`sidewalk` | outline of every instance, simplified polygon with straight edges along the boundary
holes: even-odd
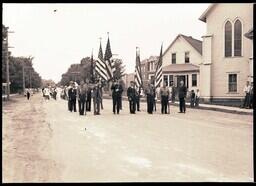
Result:
[[[197,108],[192,108],[195,109],[210,110],[222,112],[231,113],[247,115],[253,115],[253,109],[245,109],[237,107],[224,106],[220,105],[203,104],[199,104],[199,107]],[[179,102],[177,101],[174,103],[169,102],[171,106],[179,106]],[[109,94],[105,94],[104,93],[103,98],[107,99],[111,99],[111,95],[110,97]],[[140,98],[141,102],[146,102],[146,98]],[[123,96],[122,99],[124,100],[128,100],[126,96]],[[187,108],[190,108],[190,103],[186,103]],[[157,100],[157,103],[160,104],[160,100]]]

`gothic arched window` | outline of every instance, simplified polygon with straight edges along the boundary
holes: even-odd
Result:
[[[242,26],[241,21],[237,20],[236,21],[234,25],[234,56],[240,56],[242,55],[241,51],[242,47]]]
[[[231,57],[232,55],[232,23],[231,25],[230,21],[227,21],[225,25],[225,57]]]

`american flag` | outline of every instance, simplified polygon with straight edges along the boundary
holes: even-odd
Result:
[[[97,58],[95,69],[97,73],[100,77],[106,81],[108,80],[108,75],[105,62],[104,62],[102,49],[101,45],[101,41],[100,43],[99,51],[98,56],[98,60]]]
[[[140,48],[136,47],[136,59],[135,74],[135,84],[136,88],[142,87],[142,80],[141,69],[140,58],[140,54],[138,49]]]
[[[105,62],[107,69],[106,67],[108,78],[109,79],[113,79],[113,70],[114,72],[113,66],[115,66],[111,63],[113,63],[112,57],[112,53],[111,50],[109,36],[108,39],[106,47],[105,54],[104,58]]]
[[[155,87],[157,87],[161,85],[162,79],[162,45],[161,47],[160,54],[156,69],[154,77],[155,77]]]

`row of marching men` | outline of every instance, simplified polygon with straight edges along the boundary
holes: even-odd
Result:
[[[158,87],[159,91],[159,95],[161,102],[161,113],[164,114],[170,114],[170,107],[169,100],[175,101],[175,92],[172,86],[171,90],[167,87],[165,83],[164,83],[162,87]],[[148,114],[153,114],[153,111],[156,111],[156,99],[157,91],[153,83],[149,82],[147,87],[145,88],[144,92],[146,96],[147,102],[147,110]],[[127,96],[128,96],[130,112],[131,114],[135,114],[136,110],[136,104],[139,104],[139,100],[136,95],[140,95],[141,90],[139,88],[139,92],[138,93],[138,89],[135,88],[135,82],[131,81],[130,86],[127,91]],[[184,84],[184,81],[180,81],[180,84],[178,88],[177,93],[179,100],[179,108],[180,112],[178,113],[185,113],[186,111],[186,106],[185,102],[187,95],[187,88]],[[191,107],[198,107],[200,94],[200,93],[198,88],[196,94],[193,89],[191,92],[190,99],[190,103]]]
[[[63,92],[64,92],[62,98],[68,100],[68,109],[71,113],[72,111],[77,112],[76,105],[76,101],[78,101],[78,106],[80,116],[81,115],[86,115],[86,111],[91,111],[91,98],[93,101],[93,105],[94,115],[100,115],[100,110],[103,109],[103,88],[104,84],[100,81],[98,80],[94,83],[93,84],[88,81],[86,83],[82,80],[80,83],[80,85],[76,85],[76,82],[71,81],[69,87],[65,87]],[[111,87],[113,104],[113,113],[116,114],[120,114],[119,113],[122,108],[122,99],[123,87],[121,83],[121,81],[114,81]]]
[[[102,94],[103,96],[103,86],[101,82],[102,81],[96,81],[96,83],[92,84],[87,81],[88,82],[84,82],[82,79],[79,86],[76,82],[71,81],[69,87],[65,87],[63,91],[62,98],[68,100],[68,110],[71,112],[77,112],[76,102],[77,103],[78,101],[78,106],[79,114],[82,115],[86,115],[87,110],[89,113],[91,110],[91,100],[93,100],[94,115],[99,115],[100,113],[100,109],[103,109]]]
[[[79,86],[76,82],[71,81],[69,87],[65,87],[64,91],[66,99],[68,100],[68,109],[71,113],[72,111],[77,112],[76,105],[77,100],[78,102],[79,115],[85,115],[87,111],[91,112],[91,98],[93,101],[93,109],[94,115],[100,115],[100,110],[103,109],[103,101],[102,103],[103,95],[103,85],[101,81],[96,81],[96,83],[92,84],[88,82],[81,81]],[[129,86],[127,90],[127,95],[129,103],[129,109],[131,114],[135,114],[136,110],[140,112],[140,98],[142,94],[146,94],[147,104],[147,111],[149,114],[153,114],[153,111],[156,110],[156,89],[152,83],[149,83],[147,87],[144,90],[140,87],[135,87],[135,82],[131,81]],[[119,114],[122,109],[122,95],[124,90],[121,81],[114,81],[111,86],[113,106],[113,114]],[[169,100],[172,99],[172,94],[168,87],[165,84],[160,88],[159,92],[161,103],[161,114],[170,114],[170,109]],[[186,111],[185,99],[187,95],[187,89],[184,85],[184,81],[181,81],[178,90],[179,103],[180,109],[180,113],[185,113]]]

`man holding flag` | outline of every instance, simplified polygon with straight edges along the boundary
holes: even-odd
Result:
[[[160,86],[162,82],[162,45],[161,47],[160,54],[156,69],[154,77],[155,77],[155,83],[154,81],[155,88],[160,87]]]
[[[135,74],[135,80],[136,96],[135,94],[136,98],[137,111],[140,111],[140,101],[141,87],[143,87],[142,80],[141,70],[140,57],[139,49],[140,48],[136,47],[136,59]]]

